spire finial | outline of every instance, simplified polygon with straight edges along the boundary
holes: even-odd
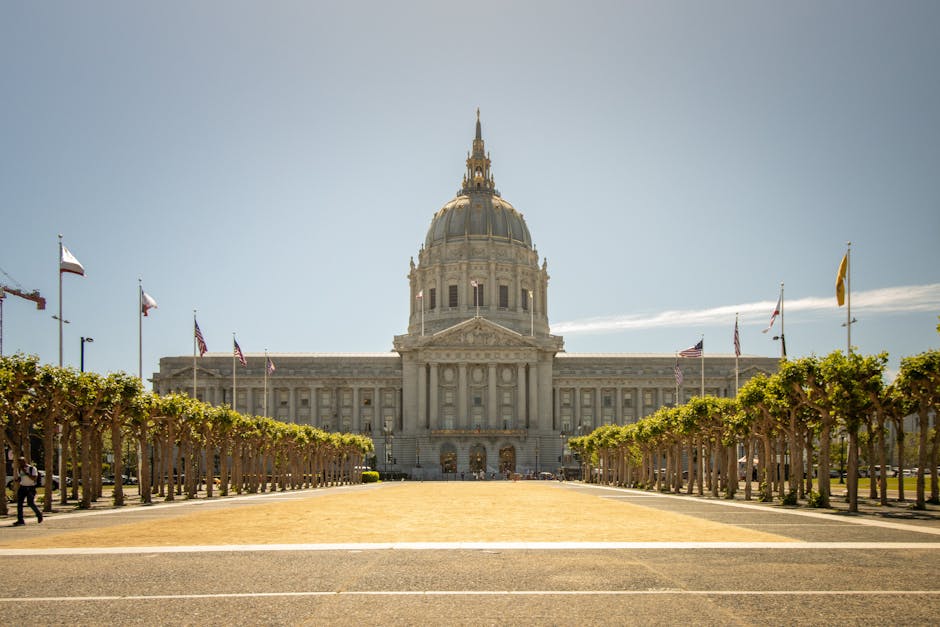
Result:
[[[475,139],[479,141],[482,140],[481,124],[480,117],[480,110],[478,106],[477,109],[476,132]]]

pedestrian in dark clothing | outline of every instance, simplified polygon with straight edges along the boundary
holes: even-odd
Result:
[[[35,501],[36,489],[39,484],[39,473],[35,466],[28,464],[25,457],[20,457],[18,461],[18,480],[19,486],[17,492],[17,519],[13,526],[25,525],[25,521],[23,515],[23,506],[24,500],[36,515],[38,523],[42,523],[43,519],[43,515],[36,505]]]

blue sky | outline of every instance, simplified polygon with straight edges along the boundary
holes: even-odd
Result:
[[[32,352],[51,364],[58,361],[58,233],[87,270],[87,277],[64,276],[65,364],[78,366],[81,336],[94,338],[85,355],[87,369],[136,373],[138,356],[137,278],[160,305],[144,322],[144,375],[155,372],[160,356],[191,354],[193,309],[212,352],[229,352],[233,331],[245,352],[383,352],[407,326],[409,257],[417,256],[431,217],[458,189],[478,107],[498,189],[525,216],[538,252],[549,260],[549,319],[570,352],[672,353],[704,338],[706,354],[730,354],[735,312],[739,312],[744,353],[777,356],[779,344],[763,334],[783,281],[788,354],[825,354],[845,347],[845,309],[836,308],[833,281],[848,240],[852,242],[853,344],[866,353],[888,350],[893,370],[901,357],[937,348],[940,305],[940,80],[940,4],[933,2],[475,2],[206,2],[201,3],[5,2],[0,3],[0,212],[3,234],[0,282],[39,290],[49,300],[46,312],[12,296],[3,306],[3,353]]]

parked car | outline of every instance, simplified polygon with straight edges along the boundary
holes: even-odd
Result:
[[[58,475],[53,474],[52,478],[53,488],[56,491],[59,487],[60,479]],[[44,470],[38,470],[40,479],[39,486],[41,487],[45,485],[45,478],[46,474]],[[9,489],[13,488],[15,478],[11,478],[8,482],[6,487]],[[70,485],[70,481],[66,483]]]

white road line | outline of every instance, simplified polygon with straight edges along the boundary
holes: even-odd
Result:
[[[936,535],[940,535],[940,528],[899,523],[856,517],[849,515],[840,515],[791,509],[780,509],[762,505],[744,503],[728,500],[719,499],[713,500],[700,499],[694,495],[680,495],[660,493],[651,496],[670,499],[677,499],[690,503],[690,499],[696,498],[695,503],[738,508],[760,511],[767,513],[789,514],[857,525],[870,526]],[[593,485],[580,485],[580,489],[608,490],[618,492],[625,496],[629,495],[631,497],[643,494],[632,489]]]
[[[775,550],[940,550],[940,542],[815,542],[784,541],[780,542],[422,542],[372,543],[298,544],[213,545],[183,546],[54,548],[30,549],[0,549],[0,556],[40,556],[95,555],[231,552],[277,552],[292,551],[303,552],[326,551],[380,551],[395,550],[418,551],[457,551],[498,550],[553,551],[576,550],[735,550],[750,549]]]
[[[128,601],[243,598],[304,597],[339,597],[344,596],[367,597],[494,596],[548,596],[552,597],[569,596],[659,596],[668,595],[756,597],[761,596],[837,597],[842,596],[940,596],[940,590],[838,590],[830,591],[808,590],[687,590],[667,588],[644,590],[428,590],[344,591],[317,591],[193,594],[135,595],[119,596],[113,595],[41,597],[0,597],[0,603],[76,602]]]

